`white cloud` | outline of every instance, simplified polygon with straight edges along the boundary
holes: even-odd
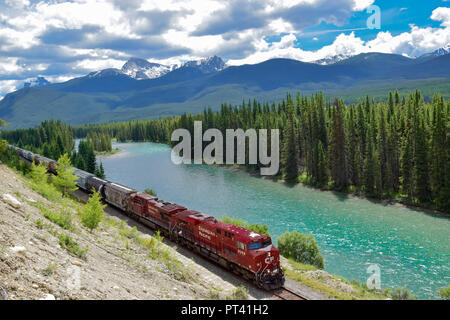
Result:
[[[437,49],[445,46],[450,43],[450,8],[439,7],[432,12],[431,19],[438,21],[442,21],[441,25],[446,28],[423,28],[413,25],[410,26],[410,31],[394,36],[388,31],[379,32],[374,39],[367,41],[355,36],[354,31],[347,35],[343,33],[339,34],[332,44],[323,47],[315,51],[305,51],[294,46],[293,34],[283,37],[280,42],[275,42],[269,43],[265,41],[258,41],[255,46],[258,50],[252,54],[242,59],[234,59],[227,62],[231,65],[251,64],[258,63],[273,58],[289,58],[309,62],[337,55],[352,55],[369,52],[395,53],[407,56],[417,56]]]
[[[129,57],[134,55],[164,64],[173,64],[216,54],[223,57],[232,65],[261,62],[273,58],[290,58],[305,61],[313,61],[340,54],[356,54],[364,52],[376,51],[414,56],[431,51],[450,43],[450,8],[440,7],[432,11],[430,18],[441,23],[439,28],[422,28],[411,24],[409,31],[394,35],[387,31],[379,32],[374,39],[364,40],[351,33],[339,33],[332,43],[314,51],[305,50],[302,41],[304,29],[324,22],[341,26],[341,30],[347,29],[345,24],[355,11],[362,11],[373,4],[375,0],[268,0],[263,2],[258,0],[166,0],[75,0],[71,1],[53,0],[30,1],[26,0],[5,0],[0,6],[0,79],[2,88],[11,88],[18,80],[41,74],[50,80],[61,79],[105,68],[120,68]],[[281,35],[280,41],[272,42],[266,39]],[[310,38],[317,43],[319,35],[314,33]]]
[[[432,19],[436,21],[442,21],[441,26],[448,27],[450,27],[450,8],[446,7],[439,7],[432,12],[431,19]]]
[[[21,9],[25,7],[30,5],[30,1],[28,0],[5,0],[5,3],[9,6],[13,8]]]
[[[17,90],[21,82],[22,81],[16,80],[0,80],[0,100],[2,100],[5,95],[10,92]]]
[[[79,61],[72,67],[74,71],[82,69],[90,71],[94,71],[99,70],[110,68],[116,68],[120,69],[126,61],[127,60],[105,59],[87,59]]]

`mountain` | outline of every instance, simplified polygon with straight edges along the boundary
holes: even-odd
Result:
[[[338,54],[340,55],[331,56],[321,59],[314,61],[313,62],[313,63],[321,65],[326,65],[333,64],[340,61],[350,58],[354,54]]]
[[[433,52],[424,54],[417,58],[418,61],[427,61],[440,56],[446,55],[450,53],[450,44],[447,44],[447,45],[434,51]]]
[[[143,80],[159,78],[177,69],[190,69],[192,73],[208,74],[220,71],[225,68],[225,63],[220,57],[214,56],[205,59],[188,61],[181,65],[174,64],[169,66],[156,63],[151,63],[144,59],[134,58],[129,59],[122,67],[121,72],[137,80]]]
[[[70,124],[76,125],[86,123],[155,118],[189,112],[193,113],[200,112],[207,106],[217,110],[223,102],[235,104],[254,98],[269,102],[276,101],[285,96],[287,92],[300,92],[307,95],[321,90],[329,97],[337,96],[346,97],[346,102],[354,102],[362,95],[373,93],[377,97],[384,97],[386,91],[398,89],[405,91],[417,88],[423,89],[426,98],[430,98],[436,89],[446,97],[450,97],[450,55],[446,54],[432,57],[428,59],[415,59],[393,54],[373,53],[364,53],[331,64],[323,65],[288,59],[273,59],[253,65],[228,66],[217,56],[193,62],[188,62],[159,77],[139,80],[118,69],[108,69],[99,71],[61,83],[25,88],[9,94],[0,102],[0,117],[11,123],[10,128],[34,126],[49,118],[60,119]],[[134,64],[130,63],[126,69],[135,70],[135,66],[149,70],[150,63],[140,62]]]
[[[138,58],[131,58],[124,64],[121,70],[123,73],[137,80],[150,79],[158,78],[164,75],[173,70],[177,66],[168,66],[156,63],[151,63],[146,60]]]
[[[39,76],[38,77],[29,81],[24,83],[24,88],[33,87],[40,87],[45,86],[50,84],[50,82],[43,77]]]
[[[354,56],[355,56],[355,54],[349,53],[347,54],[340,54],[332,56],[325,57],[325,58],[313,61],[312,63],[323,65],[328,65],[336,63],[350,58]],[[424,54],[418,57],[417,56],[418,61],[424,61],[429,60],[436,57],[450,53],[450,44],[447,44],[447,45],[432,52]]]
[[[217,72],[223,70],[226,66],[224,62],[221,58],[217,56],[215,56],[204,59],[192,61],[189,61],[185,63],[180,67],[183,68],[196,68],[201,72],[205,74],[207,74]]]

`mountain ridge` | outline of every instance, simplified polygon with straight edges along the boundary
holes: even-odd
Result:
[[[223,102],[238,103],[245,99],[260,97],[277,98],[281,92],[297,91],[306,92],[323,91],[335,94],[348,92],[355,88],[368,87],[367,94],[374,88],[374,84],[396,89],[402,83],[441,78],[450,79],[450,55],[446,54],[424,59],[413,59],[394,54],[374,53],[363,53],[329,65],[323,65],[288,59],[271,59],[258,64],[235,66],[227,66],[215,58],[203,62],[208,68],[201,68],[202,62],[190,63],[184,65],[156,78],[138,80],[117,69],[106,69],[61,83],[50,84],[43,87],[21,89],[7,95],[0,103],[0,117],[11,123],[11,127],[22,127],[33,126],[49,118],[59,119],[71,124],[79,124],[83,122],[99,122],[137,119],[180,114],[184,112],[198,112],[207,106],[217,110]]]

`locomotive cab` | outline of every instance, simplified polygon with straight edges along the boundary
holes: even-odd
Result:
[[[284,284],[285,278],[280,266],[280,257],[279,250],[273,245],[270,237],[265,235],[260,235],[247,245],[248,252],[255,264],[254,269],[255,267],[256,278],[257,284],[265,289],[270,290],[278,288]]]

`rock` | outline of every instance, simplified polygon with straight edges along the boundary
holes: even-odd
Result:
[[[15,253],[17,253],[24,254],[26,250],[26,248],[22,246],[14,246],[16,247],[11,247],[10,250]]]
[[[35,284],[34,284],[31,286],[35,289],[39,288],[39,285]]]
[[[31,203],[37,203],[37,201],[31,198],[28,198],[27,201]]]
[[[71,263],[76,266],[81,267],[83,266],[82,263],[76,260]]]
[[[120,288],[117,286],[113,286],[114,291],[115,290],[119,290]]]
[[[41,300],[56,300],[55,296],[51,294],[46,294],[44,298],[38,299]]]
[[[17,209],[21,207],[21,204],[16,198],[9,194],[4,194],[2,198],[3,201],[13,207]]]

